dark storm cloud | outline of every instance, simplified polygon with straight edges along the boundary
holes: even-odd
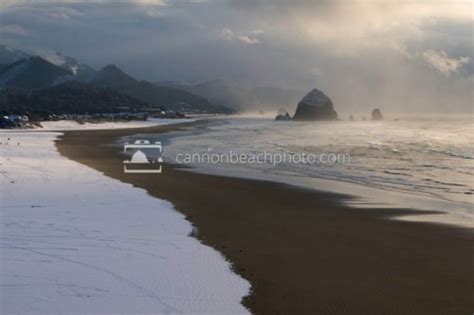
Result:
[[[365,111],[369,108],[379,106],[391,111],[416,110],[447,110],[470,111],[472,104],[473,47],[472,38],[472,16],[464,11],[471,6],[468,2],[445,3],[432,5],[428,2],[404,3],[389,1],[292,1],[286,0],[144,1],[19,1],[8,1],[0,5],[0,37],[2,42],[16,47],[40,51],[57,50],[97,67],[110,63],[115,63],[137,77],[154,81],[163,80],[184,80],[191,81],[225,78],[249,85],[274,85],[307,89],[317,86],[327,92],[343,111]]]

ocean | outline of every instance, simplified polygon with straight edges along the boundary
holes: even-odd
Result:
[[[176,164],[179,156],[180,164],[186,164],[198,172],[276,181],[322,190],[333,191],[358,197],[350,203],[355,206],[396,207],[446,211],[445,215],[412,216],[404,218],[410,220],[426,220],[474,227],[473,195],[474,191],[474,127],[472,117],[468,116],[452,116],[408,117],[395,120],[373,121],[295,122],[275,121],[269,118],[255,117],[220,118],[212,119],[209,123],[169,134],[164,138],[164,160]],[[247,156],[246,160],[231,161],[230,155]],[[264,152],[266,157],[255,163],[255,156],[262,157]],[[286,157],[286,161],[276,161],[277,157]],[[210,157],[222,157],[211,162]],[[301,157],[314,157],[303,161]]]

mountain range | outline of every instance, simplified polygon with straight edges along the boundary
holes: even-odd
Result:
[[[71,57],[65,56],[59,53],[49,53],[40,57],[15,49],[0,44],[0,90],[7,88],[34,89],[43,89],[52,87],[68,81],[76,81],[86,83],[90,87],[94,86],[111,89],[145,103],[150,108],[160,108],[187,113],[215,113],[226,114],[254,110],[268,110],[275,111],[281,108],[293,107],[298,101],[303,92],[298,90],[267,87],[260,87],[246,88],[225,80],[215,80],[192,84],[186,84],[170,82],[160,82],[154,83],[136,79],[114,65],[108,65],[98,71],[87,65],[82,63]],[[83,91],[88,87],[82,87]]]
[[[187,84],[171,82],[157,82],[156,85],[174,87],[206,98],[212,103],[216,103],[233,109],[240,112],[260,110],[268,110],[274,112],[281,108],[289,109],[294,106],[305,93],[303,90],[278,88],[274,87],[252,87],[246,88],[227,80],[218,79],[209,81],[202,82],[195,84]]]
[[[44,88],[59,84],[74,78],[74,74],[67,70],[54,65],[40,57],[28,57],[3,67],[0,71],[0,87],[4,87],[30,89],[37,89]]]
[[[40,57],[45,60],[52,64],[61,68],[73,74],[75,79],[82,81],[86,81],[91,80],[96,72],[93,68],[85,64],[80,63],[79,61],[71,57],[65,56],[58,52],[49,52],[40,56],[34,54],[30,54],[21,50],[8,47],[4,45],[0,45],[0,70],[7,66],[19,61],[33,57]]]
[[[9,48],[5,46],[0,46],[0,61],[3,65],[0,69],[0,89],[10,88],[25,89],[47,89],[69,81],[74,81],[88,84],[81,87],[81,92],[93,87],[110,89],[133,98],[145,104],[142,108],[162,109],[191,114],[214,113],[229,114],[234,111],[224,106],[212,104],[205,98],[177,88],[158,86],[150,82],[137,80],[114,65],[109,65],[98,71],[87,65],[81,63],[72,57],[64,56],[59,53],[50,53],[43,57],[33,56],[19,50]],[[89,100],[94,94],[92,90],[91,93],[87,93]],[[3,64],[10,61],[14,61],[7,65]],[[49,100],[55,102],[54,97]],[[45,92],[51,94],[49,90]]]
[[[53,64],[62,68],[70,72],[74,75],[76,80],[83,82],[87,82],[93,79],[97,72],[96,70],[89,66],[80,62],[73,58],[68,56],[64,56],[58,52],[54,52],[43,56],[46,60]]]
[[[124,72],[115,65],[108,65],[98,72],[90,82],[94,85],[103,87],[107,87],[121,92],[146,102],[154,107],[160,107],[182,112],[191,113],[232,113],[232,110],[220,105],[215,105],[211,103],[206,99],[202,97],[177,88],[158,86],[152,83],[145,81],[139,81]]]

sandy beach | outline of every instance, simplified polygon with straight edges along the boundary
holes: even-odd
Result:
[[[169,201],[195,225],[197,238],[221,252],[233,265],[234,270],[252,284],[252,292],[242,303],[255,314],[470,314],[474,309],[474,258],[472,230],[427,223],[395,221],[389,218],[406,214],[418,214],[427,213],[406,209],[353,209],[343,205],[342,200],[352,197],[303,189],[276,183],[197,174],[166,164],[162,174],[123,174],[122,162],[124,158],[120,147],[111,146],[123,137],[136,134],[161,133],[186,126],[177,125],[123,130],[66,131],[56,143],[59,152],[64,156],[102,172],[108,176],[144,189],[151,195]]]

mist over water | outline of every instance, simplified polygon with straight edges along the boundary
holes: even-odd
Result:
[[[474,185],[472,178],[474,174],[474,128],[471,117],[456,116],[444,117],[426,116],[428,117],[407,118],[397,121],[388,121],[284,122],[278,122],[265,118],[241,118],[218,120],[206,126],[199,132],[194,131],[187,133],[176,133],[165,147],[165,157],[172,162],[179,152],[205,153],[210,152],[219,154],[230,152],[249,154],[257,154],[261,152],[318,155],[324,154],[349,155],[351,162],[327,164],[282,163],[275,165],[269,163],[243,164],[221,163],[214,164],[206,163],[193,165],[198,169],[218,172],[222,174],[239,172],[250,174],[255,178],[262,178],[267,175],[303,179],[318,178],[359,184],[380,189],[419,195],[453,204],[472,212]],[[318,189],[326,190],[326,186]]]

